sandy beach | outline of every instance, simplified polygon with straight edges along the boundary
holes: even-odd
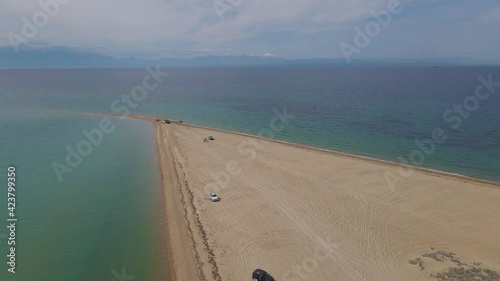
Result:
[[[419,170],[395,186],[389,186],[385,176],[388,171],[397,174],[398,165],[227,132],[177,123],[165,124],[148,119],[156,124],[157,141],[165,194],[170,267],[174,280],[251,280],[251,273],[256,268],[261,268],[272,274],[276,280],[331,280],[449,280],[499,280],[500,264],[500,189],[498,185]],[[208,192],[216,192],[221,198],[220,203],[207,200]],[[208,135],[215,136],[215,141],[203,142]]]

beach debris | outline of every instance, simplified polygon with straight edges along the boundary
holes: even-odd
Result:
[[[413,265],[418,265],[420,269],[420,270],[424,270],[426,268],[423,265],[423,260],[421,258],[417,258],[413,260],[410,260],[409,263]]]
[[[216,139],[212,136],[208,136],[208,138],[206,139],[210,140],[214,140]]]
[[[431,276],[441,281],[467,281],[471,280],[484,281],[495,281],[500,280],[500,275],[496,272],[492,270],[474,266],[475,265],[462,265],[457,267],[451,267],[444,271],[439,273],[432,274]]]
[[[172,122],[168,119],[165,119],[165,124],[169,124]]]
[[[469,264],[465,263],[458,258],[455,253],[438,250],[429,253],[425,253],[421,256],[428,259],[426,261],[431,263],[434,261],[441,262],[450,261],[456,265],[447,268],[440,272],[431,272],[430,276],[440,281],[496,281],[500,280],[500,274],[490,269],[481,267],[482,263],[476,262]],[[420,270],[424,270],[424,259],[420,258],[409,260],[410,264],[419,266]]]
[[[452,259],[454,259],[455,253],[450,252],[450,253],[440,250],[437,251],[429,253],[426,253],[422,255],[424,257],[431,258],[437,261],[442,262],[447,258]]]

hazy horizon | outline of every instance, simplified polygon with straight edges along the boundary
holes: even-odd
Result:
[[[146,59],[171,58],[190,58],[209,55],[224,56],[237,56],[241,55],[295,59],[323,58],[358,59],[395,59],[460,58],[487,61],[500,61],[500,37],[495,35],[500,23],[500,6],[498,1],[489,0],[480,2],[439,0],[414,1],[406,0],[365,0],[356,2],[319,0],[303,1],[218,0],[201,2],[192,0],[146,0],[138,4],[133,1],[123,1],[119,3],[113,0],[79,2],[72,0],[29,0],[21,2],[1,2],[0,7],[0,47],[11,47],[18,51],[23,48],[63,46],[84,52],[101,54],[117,58],[133,57]]]

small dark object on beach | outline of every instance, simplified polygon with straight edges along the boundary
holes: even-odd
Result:
[[[252,275],[252,280],[255,281],[275,281],[275,280],[270,274],[265,271],[261,269],[255,269]]]
[[[172,122],[170,120],[166,119],[165,122],[166,124],[170,124]]]
[[[444,258],[454,259],[455,254],[451,252],[448,252],[450,253],[440,250],[430,253],[426,253],[422,255],[424,257],[431,258],[437,261],[442,262],[446,259]]]
[[[423,266],[423,264],[424,266],[423,261],[421,258],[417,258],[413,260],[410,260],[409,263],[413,265],[418,265],[420,269],[420,270],[424,270],[426,268]]]
[[[213,136],[208,136],[208,140],[215,140]]]

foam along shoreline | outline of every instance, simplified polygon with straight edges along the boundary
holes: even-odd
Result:
[[[415,168],[415,173],[394,190],[388,186],[383,173],[399,168],[400,164],[273,140],[268,140],[249,135],[179,123],[165,124],[156,118],[137,116],[137,118],[155,123],[166,203],[169,261],[173,280],[246,280],[255,268],[263,268],[281,280],[349,280],[356,277],[360,280],[421,280],[462,267],[462,272],[500,272],[500,191],[499,184],[430,170]],[[254,149],[255,154],[241,154],[237,147],[251,140],[257,141],[264,149]],[[208,190],[218,192],[223,201],[214,204],[205,198]],[[217,140],[207,143],[202,141],[209,135],[214,135]]]

